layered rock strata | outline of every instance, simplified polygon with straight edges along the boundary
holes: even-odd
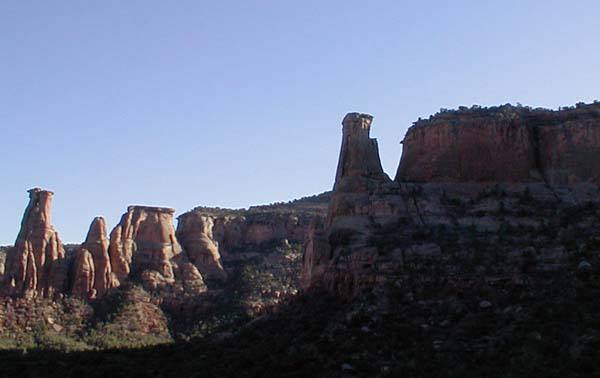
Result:
[[[29,191],[29,203],[26,209],[21,223],[21,227],[14,246],[7,253],[6,271],[4,277],[6,291],[11,294],[25,296],[38,296],[51,297],[57,292],[63,291],[66,277],[62,268],[61,263],[65,256],[64,248],[58,235],[52,224],[51,213],[52,200],[54,193],[50,191],[34,188]]]

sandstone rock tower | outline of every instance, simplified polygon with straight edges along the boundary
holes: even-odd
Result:
[[[359,113],[348,113],[344,118],[342,123],[343,127],[343,136],[336,176],[334,191],[362,191],[368,188],[371,180],[384,181],[389,180],[381,166],[378,148],[377,141],[370,138],[370,130],[373,118],[371,115]]]
[[[112,272],[108,251],[109,245],[109,240],[107,236],[106,226],[104,218],[100,217],[96,217],[93,221],[90,227],[85,241],[78,252],[73,266],[72,275],[72,294],[78,296],[90,299],[104,295],[108,289],[115,287],[120,284]]]
[[[7,266],[5,278],[8,292],[15,295],[52,297],[55,292],[62,291],[65,277],[61,272],[60,264],[65,255],[64,248],[57,233],[51,223],[51,207],[54,192],[35,188],[28,191],[30,200],[23,217],[21,224],[21,228],[16,240],[15,245],[7,254]]]

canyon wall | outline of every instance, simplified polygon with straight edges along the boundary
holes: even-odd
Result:
[[[304,252],[303,282],[306,287],[322,286],[343,296],[354,296],[364,289],[388,282],[401,287],[417,277],[424,280],[456,274],[464,278],[476,272],[485,272],[493,279],[524,279],[519,275],[560,269],[593,245],[600,232],[592,224],[600,225],[600,191],[598,187],[600,174],[600,104],[581,105],[558,111],[508,106],[489,108],[461,108],[457,111],[446,111],[415,123],[404,138],[402,156],[395,180],[391,182],[381,173],[377,148],[367,134],[373,117],[350,113],[343,121],[342,151],[326,222],[313,224],[307,237]],[[360,131],[347,126],[350,118]]]

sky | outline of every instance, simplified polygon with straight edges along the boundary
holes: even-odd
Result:
[[[93,216],[104,215],[111,229],[130,203],[174,207],[179,214],[197,206],[243,207],[292,199],[329,190],[333,183],[341,139],[341,120],[348,111],[373,114],[372,136],[378,139],[383,168],[393,178],[401,153],[400,141],[412,122],[444,108],[511,103],[552,108],[600,99],[600,51],[598,47],[600,3],[596,1],[396,1],[314,0],[162,1],[144,0],[62,1],[0,0],[0,245],[13,244],[31,187],[41,187],[55,191],[53,222],[64,242],[77,243],[83,241]]]

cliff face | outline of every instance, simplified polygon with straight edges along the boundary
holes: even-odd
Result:
[[[212,278],[223,279],[227,276],[223,265],[265,254],[264,251],[271,251],[272,247],[284,243],[303,243],[307,235],[311,220],[315,217],[324,217],[325,208],[309,209],[298,211],[285,209],[277,210],[254,209],[239,211],[233,211],[199,208],[180,216],[177,231],[177,235],[190,259],[202,273]]]
[[[371,174],[373,163],[354,170],[339,169],[326,220],[323,224],[315,223],[308,236],[304,253],[303,282],[306,287],[318,285],[344,296],[357,295],[362,289],[385,283],[402,287],[456,273],[464,278],[477,271],[486,272],[488,279],[504,279],[508,276],[518,281],[527,275],[560,269],[584,249],[592,246],[599,234],[591,224],[599,224],[600,193],[598,189],[600,170],[600,103],[556,112],[506,106],[487,109],[463,109],[434,116],[430,120],[417,122],[406,134],[402,157],[395,182]],[[359,155],[366,162],[363,146],[368,137],[363,134],[362,143],[349,144],[344,134],[340,167]]]
[[[7,252],[7,264],[5,276],[5,286],[9,293],[19,295],[52,297],[55,293],[63,290],[66,276],[61,264],[65,256],[65,251],[58,235],[52,225],[51,218],[51,208],[53,196],[52,192],[36,188],[29,191],[30,200],[24,214],[19,233],[14,246]]]
[[[600,183],[600,103],[571,111],[565,112],[554,121],[550,116],[539,117],[533,121],[538,124],[537,131],[540,156],[540,165],[546,179],[550,184],[572,184],[580,182],[591,182],[596,184]]]
[[[213,231],[215,219],[213,217],[199,213],[186,213],[178,218],[177,235],[190,260],[196,267],[204,277],[213,279],[224,280],[227,278],[227,274],[222,266],[218,243],[214,240]]]
[[[492,108],[475,108],[437,114],[429,119],[417,122],[409,129],[403,142],[403,153],[395,181],[406,182],[537,182],[546,181],[551,184],[566,184],[580,182],[599,183],[597,158],[600,154],[600,104],[591,104],[568,110],[554,111],[507,106]]]

